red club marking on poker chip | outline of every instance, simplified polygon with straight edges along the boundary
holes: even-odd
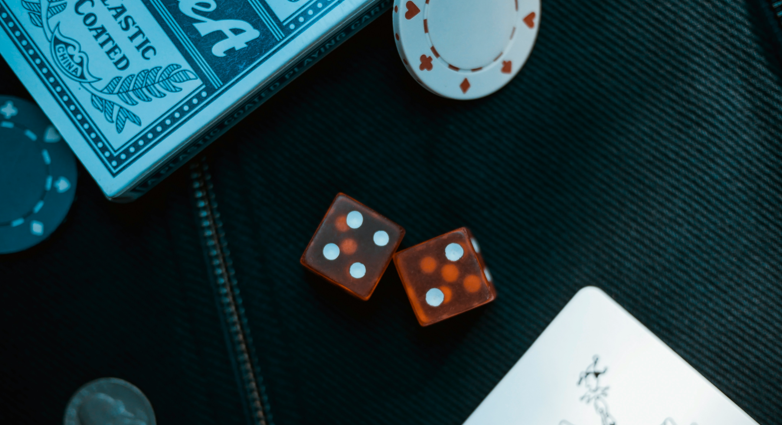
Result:
[[[405,18],[409,20],[416,16],[420,11],[420,10],[412,1],[408,1],[407,0],[406,5],[407,10],[405,14]],[[533,14],[533,19],[534,17],[534,12]]]
[[[465,78],[463,82],[459,86],[464,94],[469,90],[470,86],[470,84],[467,78]]]
[[[393,23],[396,46],[407,69],[417,81],[428,89],[445,97],[462,100],[479,98],[495,92],[510,81],[522,68],[537,36],[540,0],[508,0],[483,2],[474,0],[437,0],[449,3],[451,7],[425,8],[438,1],[422,0],[394,0]],[[485,18],[494,19],[498,16],[508,16],[485,30],[492,32],[486,37],[472,37],[468,32],[453,32],[453,23],[465,24]],[[525,25],[530,31],[524,30]]]
[[[419,67],[420,70],[425,71],[423,70],[431,71],[433,68],[432,62],[433,58],[431,56],[421,55],[420,59],[421,63]]]
[[[535,12],[531,12],[533,13],[528,14],[523,20],[528,27],[532,29],[533,27],[534,29],[534,20],[536,16]]]
[[[511,61],[503,61],[503,65],[501,71],[503,73],[510,74],[511,72],[512,64],[511,66]]]

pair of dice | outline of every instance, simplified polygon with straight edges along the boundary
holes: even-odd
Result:
[[[419,323],[425,327],[495,300],[496,293],[491,276],[480,253],[480,247],[468,228],[460,228],[404,250],[396,252],[405,232],[403,228],[347,195],[341,193],[336,196],[301,258],[302,265],[351,294],[363,300],[369,299],[389,264],[393,260]]]

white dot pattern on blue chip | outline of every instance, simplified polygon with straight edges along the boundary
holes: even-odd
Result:
[[[25,155],[9,162],[9,157],[0,155],[0,169],[9,170],[16,175],[18,170],[29,170],[35,174],[15,182],[14,190],[21,190],[29,192],[23,203],[4,205],[3,213],[7,215],[8,222],[6,226],[0,226],[0,254],[18,252],[29,248],[48,237],[64,219],[72,202],[76,183],[76,163],[72,153],[65,144],[57,143],[61,137],[44,115],[34,104],[0,95],[0,142],[13,148],[24,149]],[[9,193],[0,188],[0,195],[6,195]],[[63,182],[58,185],[57,177],[62,177]]]
[[[18,114],[18,110],[14,105],[12,101],[7,101],[0,110],[0,114],[1,114],[7,119],[9,119],[14,116]]]
[[[44,141],[47,143],[55,143],[61,140],[61,136],[57,130],[52,126],[48,126],[45,132],[44,137]]]
[[[55,184],[56,190],[57,188],[58,193],[62,193],[66,191],[70,188],[70,183],[67,179],[67,178],[60,176],[62,177],[59,177]]]
[[[44,224],[39,221],[35,220],[31,222],[31,226],[30,230],[33,235],[39,236],[43,235],[44,231]]]
[[[464,250],[460,244],[456,243],[451,243],[446,246],[445,251],[446,258],[450,261],[458,261],[464,255]]]
[[[357,211],[352,211],[347,214],[347,218],[346,221],[348,226],[353,229],[359,229],[363,223],[363,217],[361,213]]]

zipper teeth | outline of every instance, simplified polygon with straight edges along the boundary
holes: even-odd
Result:
[[[253,423],[259,425],[268,425],[264,411],[260,385],[260,374],[257,368],[253,367],[252,342],[247,321],[245,317],[232,263],[222,227],[209,172],[204,157],[200,161],[191,165],[191,178],[201,231],[206,246],[209,264],[218,293],[218,300],[223,318],[230,334],[231,350],[234,354],[239,375],[244,389],[243,394],[247,399]]]

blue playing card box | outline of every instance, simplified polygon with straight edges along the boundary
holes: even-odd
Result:
[[[390,0],[0,0],[0,52],[110,200],[129,201],[142,195],[307,68],[387,8]]]

